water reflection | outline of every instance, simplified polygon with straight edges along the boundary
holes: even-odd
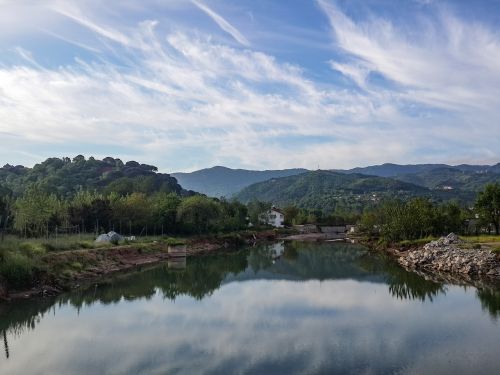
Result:
[[[399,346],[406,346],[422,357],[433,346],[436,351],[446,344],[450,354],[463,349],[460,343],[467,337],[472,341],[482,337],[481,348],[500,344],[500,336],[492,335],[492,321],[483,319],[473,300],[477,297],[491,317],[498,317],[500,310],[500,292],[494,289],[486,289],[471,293],[463,289],[429,281],[413,273],[408,273],[389,259],[352,244],[324,244],[286,242],[229,252],[225,254],[190,258],[180,267],[165,265],[115,277],[100,285],[56,298],[0,305],[0,330],[3,334],[5,358],[13,373],[23,373],[23,361],[34,360],[42,353],[69,366],[69,372],[91,373],[87,363],[70,364],[56,354],[42,350],[52,339],[49,332],[64,330],[68,348],[58,349],[77,362],[95,355],[102,362],[94,371],[116,373],[149,371],[191,373],[201,368],[216,372],[267,373],[299,373],[315,368],[328,373],[343,372],[425,372],[427,366],[439,364],[440,359],[427,360],[417,366],[412,360],[410,351],[402,353]],[[81,343],[88,335],[109,358],[103,359],[101,353],[88,346],[81,354]],[[118,355],[127,356],[127,366],[109,368]],[[60,364],[47,361],[47,372],[61,372]],[[137,353],[130,354],[125,343],[132,339]],[[34,329],[34,339],[26,345],[27,333]],[[472,327],[466,323],[471,318],[478,319],[477,327]],[[72,311],[83,315],[75,320]],[[169,358],[168,367],[161,358]],[[418,336],[427,330],[429,336]],[[425,351],[419,346],[426,341]],[[411,363],[411,371],[403,367]],[[274,354],[272,347],[281,349]]]

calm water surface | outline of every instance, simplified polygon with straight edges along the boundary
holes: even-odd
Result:
[[[104,284],[53,299],[0,305],[0,333],[3,337],[3,352],[0,359],[0,374],[336,374],[499,374],[500,365],[500,289],[481,290],[434,283],[403,270],[391,262],[356,245],[342,244],[278,244],[239,250],[227,255],[208,256],[188,259],[184,270],[164,265],[115,278]]]

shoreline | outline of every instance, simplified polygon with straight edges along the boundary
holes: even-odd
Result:
[[[474,248],[472,244],[463,241],[457,235],[450,233],[449,235],[430,242],[426,244],[407,248],[393,245],[383,249],[366,240],[361,242],[370,247],[386,253],[400,266],[410,272],[416,273],[428,280],[437,282],[471,286],[482,288],[486,286],[500,286],[500,254],[491,251],[489,247]]]
[[[77,289],[86,284],[95,283],[115,274],[131,272],[145,266],[153,266],[175,258],[168,254],[169,244],[160,242],[141,243],[126,245],[119,245],[107,248],[80,249],[49,253],[40,258],[45,270],[41,271],[31,286],[19,289],[9,289],[0,283],[0,303],[39,297],[53,297],[68,291]],[[275,240],[278,235],[273,231],[266,231],[247,233],[239,233],[237,238],[230,238],[211,236],[186,240],[186,257],[208,254],[225,250],[229,251],[237,245],[259,243]]]

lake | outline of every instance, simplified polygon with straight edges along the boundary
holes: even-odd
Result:
[[[3,352],[0,359],[0,374],[338,374],[495,374],[500,368],[500,290],[493,288],[484,290],[436,283],[404,270],[390,260],[359,245],[342,243],[307,243],[287,242],[236,250],[223,254],[188,258],[186,262],[160,265],[125,275],[118,275],[102,283],[55,298],[0,304],[0,333],[3,337]]]

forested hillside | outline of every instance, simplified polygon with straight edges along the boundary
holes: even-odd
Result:
[[[189,173],[173,173],[173,175],[185,189],[193,190],[213,197],[231,197],[242,189],[252,184],[274,178],[290,176],[306,172],[308,170],[302,169],[269,170],[261,171],[238,169],[232,169],[219,166],[204,169]]]
[[[335,170],[335,171],[347,173],[358,173],[383,177],[394,177],[406,175],[423,175],[423,174],[438,170],[447,169],[454,170],[458,172],[481,173],[493,173],[500,174],[500,163],[493,165],[473,165],[463,164],[454,166],[443,164],[426,164],[402,165],[390,163],[384,163],[386,164],[363,167],[358,167],[347,170]]]
[[[255,200],[271,202],[280,206],[294,205],[301,208],[316,209],[326,212],[344,211],[345,212],[360,211],[365,207],[376,203],[385,198],[406,198],[421,195],[430,195],[430,191],[424,187],[388,178],[355,174],[349,174],[319,170],[321,171],[308,172],[298,175],[274,179],[249,186],[236,195],[237,199],[243,202],[247,202]]]
[[[28,186],[35,184],[42,191],[66,198],[71,197],[78,191],[85,190],[124,195],[136,192],[150,194],[156,192],[172,192],[178,194],[189,194],[178,184],[176,179],[167,174],[157,172],[157,168],[151,165],[141,164],[135,161],[123,162],[119,159],[109,157],[99,160],[92,157],[86,159],[80,155],[72,159],[66,157],[62,158],[50,158],[41,163],[37,164],[32,168],[21,166],[6,165],[0,169],[0,194],[12,193],[16,196],[22,195]]]
[[[470,170],[460,170],[456,168],[444,167],[412,174],[399,175],[394,177],[399,180],[423,186],[432,189],[450,189],[477,192],[483,189],[486,184],[491,183],[500,182],[500,174],[489,171],[488,170],[481,172]]]

